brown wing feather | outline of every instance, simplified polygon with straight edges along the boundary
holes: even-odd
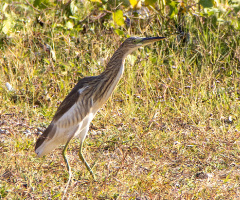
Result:
[[[75,86],[72,90],[66,97],[60,105],[53,119],[55,121],[56,121],[70,109],[78,99],[79,95],[78,90],[90,84],[91,86],[90,82],[96,79],[97,76],[92,76],[94,77],[86,77],[80,80]]]
[[[70,109],[75,103],[78,99],[79,95],[78,90],[90,84],[90,82],[95,80],[96,78],[96,76],[92,76],[94,77],[86,77],[80,80],[66,97],[60,105],[55,114],[51,123],[45,130],[43,133],[38,139],[35,146],[35,150],[47,139],[52,139],[56,132],[56,126],[54,125],[54,121],[56,121]]]

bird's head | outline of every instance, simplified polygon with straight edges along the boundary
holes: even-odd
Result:
[[[129,54],[138,48],[142,46],[144,46],[150,44],[154,42],[159,41],[165,38],[166,37],[151,37],[147,38],[135,37],[132,37],[128,38],[122,43],[121,47],[125,50],[126,54]]]

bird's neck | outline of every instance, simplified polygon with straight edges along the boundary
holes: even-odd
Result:
[[[94,101],[98,101],[102,102],[102,103],[106,101],[112,93],[117,84],[121,77],[123,73],[124,69],[124,61],[127,54],[121,51],[120,47],[113,55],[106,67],[106,70],[99,75],[98,78],[100,81],[96,86],[96,90],[98,91],[96,94]]]
[[[128,53],[122,51],[120,47],[113,55],[108,63],[106,67],[106,69],[101,75],[108,79],[113,79],[117,78],[119,79],[122,77],[120,76],[116,76],[120,73],[118,72],[123,72],[124,69],[124,65],[125,59],[128,54]]]

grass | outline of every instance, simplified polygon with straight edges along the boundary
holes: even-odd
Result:
[[[201,24],[201,18],[192,16],[186,23],[190,40],[186,43],[177,41],[176,37],[170,34],[175,30],[162,19],[151,20],[127,31],[129,35],[167,36],[167,40],[138,50],[127,58],[125,72],[114,94],[98,113],[92,122],[88,136],[85,141],[83,152],[90,165],[96,162],[93,170],[96,174],[97,182],[93,181],[90,175],[78,157],[79,142],[76,138],[69,146],[68,155],[73,172],[73,180],[68,190],[67,198],[72,199],[238,199],[240,195],[239,172],[240,165],[239,98],[240,34],[228,24],[213,26],[210,19]],[[0,151],[1,155],[0,176],[0,199],[61,199],[68,177],[65,165],[61,155],[62,146],[43,158],[37,158],[34,152],[34,145],[39,134],[47,127],[60,103],[78,80],[85,76],[97,75],[103,71],[108,60],[123,40],[115,33],[98,22],[85,23],[86,30],[68,29],[53,26],[63,19],[49,11],[43,16],[44,26],[40,26],[36,21],[37,12],[32,9],[23,7],[18,4],[12,4],[11,10],[19,16],[18,27],[7,36],[1,32],[0,65]],[[9,91],[5,86],[6,81],[10,83],[15,91]],[[48,49],[46,44],[52,47],[52,52]],[[161,28],[157,24],[158,20],[162,23]]]

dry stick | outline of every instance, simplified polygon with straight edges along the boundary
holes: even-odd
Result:
[[[36,8],[27,0],[24,1],[31,7],[38,12],[42,12]]]

